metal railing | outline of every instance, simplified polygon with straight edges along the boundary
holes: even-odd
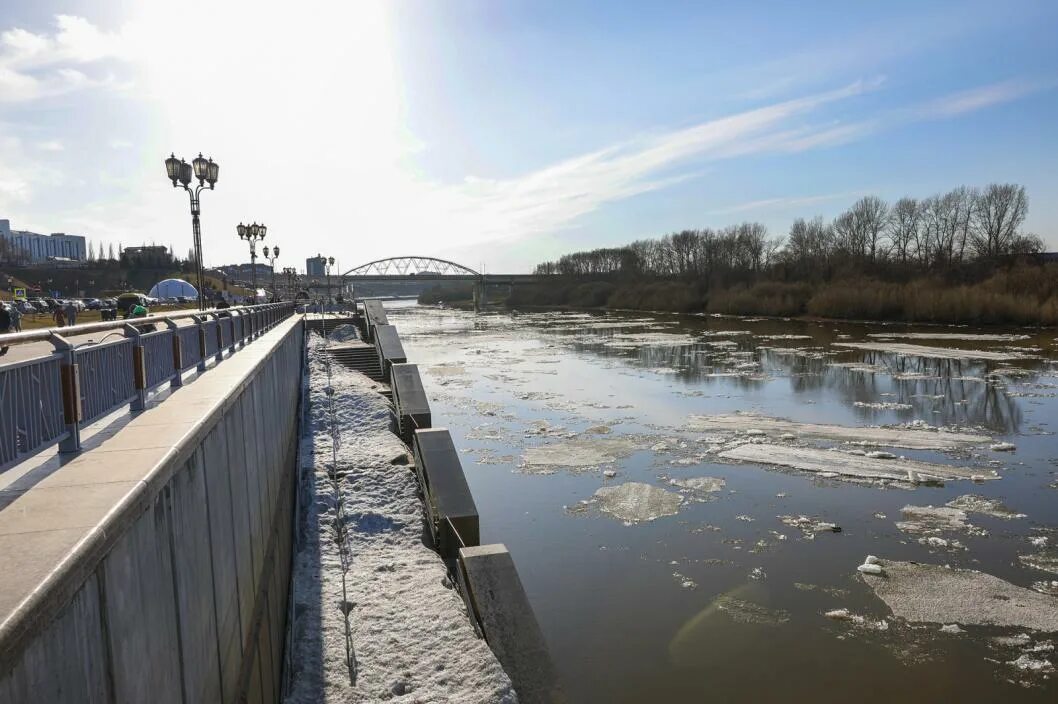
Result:
[[[294,313],[294,303],[279,303],[227,309],[184,313],[0,335],[0,347],[49,341],[54,351],[26,360],[0,365],[0,471],[57,443],[61,453],[81,450],[81,428],[127,404],[133,412],[144,409],[150,391],[168,382],[175,388],[183,384],[182,374],[193,367],[204,372],[210,356],[218,362],[230,355]],[[101,340],[78,343],[73,337],[97,332],[106,333]]]

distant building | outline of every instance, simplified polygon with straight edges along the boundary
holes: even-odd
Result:
[[[44,262],[56,258],[83,261],[87,258],[86,240],[83,236],[58,233],[46,235],[25,231],[11,229],[9,220],[0,218],[0,235],[6,242],[11,250],[17,253],[17,257],[27,262]]]
[[[153,257],[168,258],[168,249],[164,246],[152,245],[150,246],[139,246],[125,247],[122,252],[129,257]]]
[[[309,258],[306,261],[306,274],[311,277],[316,276],[324,276],[326,273],[326,268],[327,258],[319,254],[315,257]]]
[[[258,263],[254,265],[247,263],[242,264],[230,265],[225,265],[217,268],[229,279],[247,282],[252,280],[253,273],[255,266],[259,285],[263,281],[262,277],[271,275],[273,269],[266,264]]]

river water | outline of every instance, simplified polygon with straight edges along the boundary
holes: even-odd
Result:
[[[426,385],[436,426],[450,428],[480,513],[482,542],[504,542],[511,552],[572,702],[763,701],[1054,702],[1058,696],[1050,635],[1019,627],[944,623],[899,619],[856,569],[867,556],[978,570],[1037,592],[1055,592],[1058,513],[1056,332],[635,314],[468,312],[395,303],[389,313]],[[890,452],[873,461],[898,467],[909,459],[959,468],[978,480],[872,480],[720,456],[738,447],[763,450],[766,458],[815,452],[840,470],[869,451]],[[857,435],[828,437],[828,430],[805,424],[895,427],[902,438],[946,437],[949,429],[984,437],[951,450],[856,445]],[[937,507],[965,495],[1001,499],[1019,518],[968,511],[962,527],[897,526],[911,517],[904,507]],[[900,345],[979,351],[994,359],[944,359],[963,355]],[[776,417],[800,423],[784,430],[771,424]],[[1058,599],[1049,596],[1041,608],[1054,616]]]

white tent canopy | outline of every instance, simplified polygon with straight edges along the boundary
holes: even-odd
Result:
[[[159,282],[152,287],[148,294],[151,298],[163,299],[180,297],[182,296],[191,299],[198,299],[198,292],[195,287],[186,281],[179,279],[166,279]]]

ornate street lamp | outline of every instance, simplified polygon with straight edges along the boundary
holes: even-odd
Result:
[[[296,281],[297,273],[295,268],[291,267],[284,267],[282,273],[287,277],[287,290],[291,300],[296,300]]]
[[[177,159],[174,154],[165,160],[167,176],[172,182],[174,188],[181,187],[189,194],[192,218],[199,310],[205,310],[203,279],[203,260],[200,221],[200,192],[207,187],[213,191],[219,175],[219,165],[210,158],[204,158],[201,153],[189,164],[182,159]],[[198,179],[198,183],[193,189],[190,185],[193,177]]]
[[[251,274],[253,293],[252,291],[253,300],[256,304],[257,287],[256,270],[256,242],[265,239],[267,228],[264,224],[260,225],[256,223],[247,226],[241,223],[237,227],[237,233],[240,239],[247,241],[249,245],[251,260]]]
[[[331,304],[331,285],[330,280],[331,270],[335,263],[335,258],[332,256],[327,259],[325,267],[327,284],[327,304]]]
[[[280,249],[278,245],[272,247],[271,254],[268,246],[263,247],[263,255],[269,262],[271,270],[272,280],[272,294],[273,302],[278,299],[276,288],[275,269],[274,265],[275,259],[280,255]]]

